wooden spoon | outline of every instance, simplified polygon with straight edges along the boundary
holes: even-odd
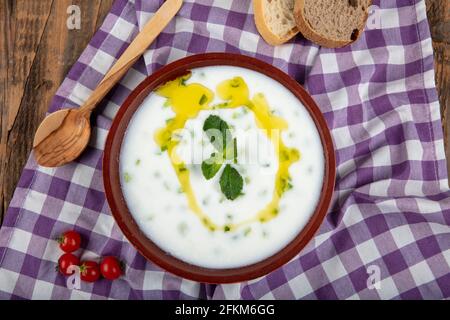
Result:
[[[84,105],[78,109],[66,109],[58,111],[46,117],[39,127],[35,135],[33,146],[34,154],[37,161],[41,166],[50,167],[57,167],[69,163],[78,157],[86,147],[89,141],[91,132],[90,119],[91,112],[96,106],[142,55],[148,47],[162,31],[181,8],[183,0],[167,0],[155,14],[105,76]]]

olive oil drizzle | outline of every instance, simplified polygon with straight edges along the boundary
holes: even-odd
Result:
[[[279,203],[283,194],[291,188],[289,169],[292,164],[300,160],[300,153],[297,149],[288,147],[282,142],[281,132],[289,127],[285,120],[272,114],[267,101],[262,93],[258,93],[251,100],[248,87],[243,78],[239,77],[224,81],[217,86],[217,96],[226,102],[215,105],[211,105],[215,95],[209,88],[197,83],[185,83],[192,75],[188,74],[163,85],[156,90],[157,94],[167,99],[166,105],[170,106],[175,114],[174,118],[169,121],[164,128],[158,130],[155,134],[155,140],[162,151],[167,151],[172,165],[176,173],[182,189],[186,195],[189,207],[209,230],[214,231],[221,230],[225,232],[234,231],[244,225],[258,221],[263,223],[271,220],[277,216],[279,211]],[[176,152],[179,141],[173,138],[173,134],[178,130],[183,129],[189,119],[196,118],[201,110],[228,109],[238,108],[244,106],[254,113],[257,126],[265,131],[278,153],[279,164],[272,199],[265,208],[258,212],[253,218],[237,223],[232,223],[220,226],[214,223],[203,211],[198,203],[190,181],[190,172]]]

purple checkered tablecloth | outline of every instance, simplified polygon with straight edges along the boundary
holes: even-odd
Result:
[[[51,169],[39,167],[31,156],[26,165],[0,232],[0,299],[7,299],[240,299],[373,299],[450,298],[450,206],[438,100],[434,83],[433,54],[424,0],[375,0],[381,24],[367,29],[359,40],[351,46],[335,50],[320,48],[299,36],[292,42],[275,48],[266,44],[256,32],[250,0],[186,0],[181,11],[119,85],[104,101],[94,121],[93,137],[88,149],[77,161],[61,168]],[[143,258],[124,237],[112,217],[103,193],[101,160],[105,138],[114,115],[132,89],[149,74],[168,63],[188,55],[213,51],[239,53],[256,57],[272,64],[291,75],[307,88],[323,112],[334,137],[338,173],[335,195],[331,209],[319,232],[300,255],[275,272],[254,281],[230,285],[206,285],[185,280],[165,272]],[[53,100],[51,111],[66,107],[76,107],[83,103],[116,59],[162,2],[154,0],[117,0],[103,24],[70,72]],[[72,228],[80,232],[84,238],[82,259],[108,255],[119,256],[126,264],[126,276],[114,282],[102,280],[94,284],[82,284],[81,290],[68,290],[64,277],[54,271],[60,252],[55,237],[62,232]],[[380,280],[375,287],[369,282],[378,275]]]

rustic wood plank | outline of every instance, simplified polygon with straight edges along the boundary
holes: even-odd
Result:
[[[5,102],[2,106],[2,135],[0,161],[1,169],[0,178],[2,182],[0,197],[0,221],[9,203],[22,170],[31,149],[34,133],[44,116],[52,97],[72,65],[76,61],[109,10],[113,0],[80,0],[76,1],[68,0],[52,0],[40,1],[20,0],[16,1],[8,0],[2,2],[0,16],[2,29],[0,45],[6,49],[4,52],[15,55],[12,60],[14,66],[7,66],[7,72],[13,73],[21,69],[20,77],[13,81],[8,77],[6,83],[7,98],[0,97]],[[81,10],[81,30],[68,30],[66,24],[68,16],[66,12],[68,7],[73,4],[78,5]],[[19,36],[19,29],[21,34],[17,42],[25,49],[17,50],[15,45],[11,45],[8,40],[15,34]],[[14,29],[4,25],[4,17],[16,25]],[[35,18],[32,22],[23,19],[28,15]],[[12,108],[8,96],[16,105]],[[3,115],[13,108],[8,117]],[[9,119],[5,125],[4,118]],[[2,77],[0,82],[5,84]]]
[[[444,140],[447,162],[447,170],[450,177],[450,1],[446,0],[426,0],[427,8],[427,13],[433,40],[434,56],[435,60],[436,82],[440,102],[441,110],[442,123],[444,134]]]
[[[99,29],[105,18],[112,6],[115,0],[100,0],[100,6],[98,12],[98,14],[96,20],[95,28],[96,30]]]
[[[6,70],[2,71],[7,78],[7,82],[5,87],[2,110],[1,147],[1,151],[0,155],[1,163],[0,178],[4,187],[7,183],[7,178],[10,173],[8,170],[8,158],[7,160],[9,134],[20,106],[23,96],[23,90],[27,82],[36,54],[36,50],[41,39],[45,25],[49,16],[51,5],[51,0],[35,2],[23,0],[19,1],[10,0],[2,2],[2,15],[1,19],[4,23],[5,28],[2,33],[2,42],[4,46],[5,53],[3,54],[7,61]],[[2,200],[5,197],[5,190],[3,187],[0,193]],[[3,200],[0,215],[4,210],[4,203]]]
[[[33,1],[22,0],[11,3],[15,5],[13,13],[14,21],[12,39],[11,43],[12,47],[9,58],[12,64],[8,70],[8,109],[7,130],[11,130],[23,97],[24,89],[36,56],[37,49],[42,37],[44,29],[49,17],[51,7],[53,0]],[[30,34],[29,30],[34,30]]]
[[[436,83],[438,91],[441,109],[442,126],[444,133],[444,142],[447,161],[447,171],[450,177],[450,44],[441,42],[433,43],[435,60]]]
[[[7,105],[8,69],[9,44],[11,31],[10,21],[11,9],[11,3],[8,1],[0,2],[0,180],[2,184],[5,171],[3,160],[6,151],[7,129],[6,131],[8,114]],[[3,200],[0,204],[0,225],[1,225],[3,206]],[[3,199],[3,187],[0,191],[0,199]]]

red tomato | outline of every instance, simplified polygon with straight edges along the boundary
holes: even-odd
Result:
[[[86,282],[93,282],[97,281],[100,277],[100,269],[98,263],[93,261],[85,261],[81,263],[80,270],[80,274],[81,280],[85,281]]]
[[[101,263],[100,268],[101,273],[103,277],[109,280],[115,280],[119,278],[122,274],[122,270],[121,263],[117,258],[113,257],[105,257]]]
[[[65,232],[62,236],[58,238],[58,241],[60,245],[61,250],[65,252],[70,253],[75,251],[79,249],[81,244],[81,238],[79,234],[75,231],[67,231],[69,232]]]
[[[67,276],[73,274],[73,272],[68,272],[68,268],[73,265],[79,266],[79,258],[74,255],[70,253],[65,253],[59,258],[58,263],[58,269],[62,274]]]

